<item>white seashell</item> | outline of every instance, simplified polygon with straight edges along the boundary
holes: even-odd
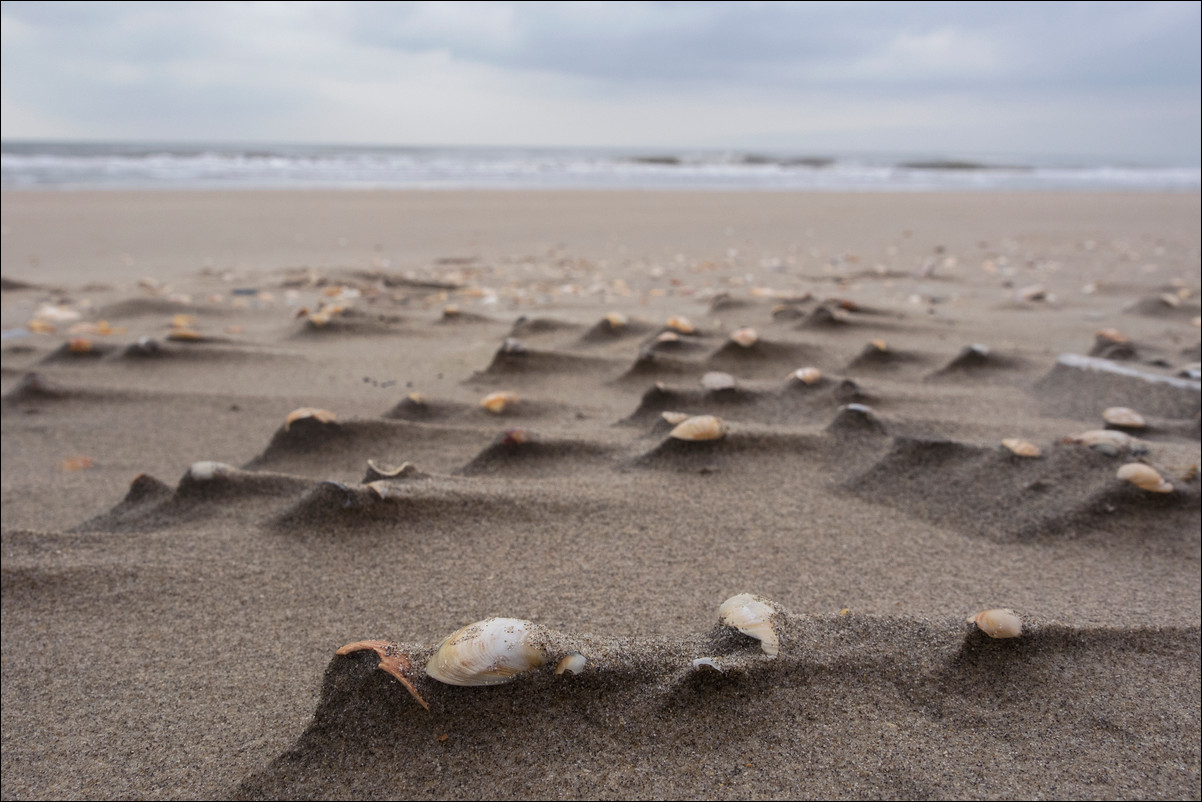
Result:
[[[1139,441],[1124,432],[1112,430],[1089,430],[1065,438],[1066,441],[1105,451],[1112,454],[1122,450],[1127,450],[1135,447]]]
[[[813,385],[822,379],[822,371],[815,367],[804,367],[789,375],[790,377],[808,385]]]
[[[573,652],[560,659],[554,672],[558,675],[569,672],[575,675],[581,674],[588,659],[578,652]]]
[[[772,620],[776,613],[774,606],[768,601],[760,597],[745,593],[729,597],[719,608],[719,616],[722,624],[737,628],[740,632],[760,640],[763,652],[770,658],[775,658],[779,652],[779,638],[772,624]]]
[[[528,642],[539,627],[532,622],[509,618],[490,618],[461,628],[443,641],[426,665],[426,673],[434,679],[451,685],[468,686],[480,686],[501,684],[528,670],[543,665],[547,658],[543,650]]]
[[[1006,609],[989,609],[967,617],[966,622],[975,625],[983,632],[991,638],[1012,638],[1020,636],[1022,632],[1022,623],[1020,617],[1013,611]]]
[[[515,393],[507,391],[501,391],[487,394],[480,402],[481,406],[490,412],[497,414],[503,413],[508,406],[515,404],[519,401],[519,396]]]
[[[1129,463],[1120,467],[1116,474],[1117,478],[1131,483],[1144,490],[1157,493],[1169,493],[1173,491],[1173,485],[1165,480],[1156,470],[1143,463]]]
[[[703,375],[700,381],[701,385],[707,390],[714,391],[733,389],[736,387],[736,380],[731,374],[718,371],[710,371]]]
[[[757,342],[758,338],[757,332],[753,328],[747,327],[742,327],[733,332],[729,337],[732,341],[745,348],[749,348]]]
[[[691,660],[694,670],[704,666],[723,673],[725,670],[721,663],[720,658],[716,657],[702,657]]]
[[[724,421],[715,416],[706,415],[691,417],[680,423],[670,432],[670,437],[681,440],[696,441],[716,440],[725,436],[727,432],[727,427]]]
[[[188,474],[190,478],[196,481],[208,481],[220,476],[227,475],[238,470],[234,466],[216,461],[199,461],[192,464],[189,469]]]
[[[1146,422],[1142,415],[1129,408],[1123,407],[1111,407],[1106,409],[1102,413],[1102,418],[1109,424],[1126,428],[1142,428],[1146,426]]]
[[[1016,455],[1022,457],[1035,458],[1041,456],[1042,453],[1039,447],[1029,441],[1017,438],[1007,438],[1002,440],[1002,445]]]
[[[335,422],[336,418],[335,413],[327,410],[317,408],[305,407],[294,410],[286,416],[284,427],[285,431],[289,430],[291,425],[296,422],[303,419],[312,418],[323,424]]]
[[[675,411],[661,411],[661,417],[670,424],[674,426],[684,422],[691,417],[688,413]]]
[[[656,336],[655,341],[658,343],[679,342],[680,338],[676,332],[671,331],[665,331]]]

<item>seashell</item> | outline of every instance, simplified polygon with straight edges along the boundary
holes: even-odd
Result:
[[[1144,490],[1157,493],[1169,493],[1173,491],[1173,485],[1165,480],[1154,468],[1142,463],[1129,463],[1120,467],[1116,474],[1117,478],[1131,483]]]
[[[815,367],[803,367],[790,374],[790,378],[796,379],[798,381],[808,385],[814,385],[822,379],[822,374],[821,370]]]
[[[1018,456],[1031,458],[1040,457],[1042,453],[1040,448],[1029,441],[1017,438],[1007,438],[1002,440],[1002,445]]]
[[[192,464],[188,471],[188,477],[195,481],[210,481],[220,476],[227,475],[237,471],[238,469],[228,464],[215,461],[199,461]]]
[[[305,407],[294,410],[288,414],[285,420],[284,427],[285,431],[289,430],[291,425],[296,422],[303,419],[312,418],[323,424],[332,423],[336,421],[336,415],[332,411],[317,408]]]
[[[678,334],[669,330],[668,332],[663,332],[656,336],[655,342],[660,343],[679,342],[680,338]]]
[[[760,640],[762,651],[770,658],[775,658],[779,652],[779,638],[772,624],[776,611],[772,603],[760,597],[745,593],[730,597],[719,606],[719,616],[721,624],[736,628],[742,633]]]
[[[877,338],[870,340],[870,344],[874,347],[879,351],[883,352],[888,350],[887,343],[882,339]]]
[[[666,325],[669,328],[683,334],[692,334],[696,332],[696,328],[688,319],[681,316],[673,316],[668,318]]]
[[[362,641],[345,645],[337,650],[336,655],[346,655],[360,651],[370,650],[375,652],[380,659],[377,668],[388,673],[400,682],[423,708],[429,711],[429,705],[420,694],[413,683],[406,675],[412,666],[408,656],[400,651],[398,646],[384,641]]]
[[[1182,298],[1174,293],[1162,293],[1159,297],[1163,303],[1172,308],[1179,308],[1182,302]]]
[[[1034,284],[1016,290],[1015,295],[1016,300],[1029,302],[1046,300],[1047,296],[1046,288],[1040,284]]]
[[[1017,613],[1007,609],[989,609],[968,617],[965,622],[975,625],[989,637],[998,639],[1019,637],[1022,632],[1022,622]]]
[[[504,431],[497,441],[500,445],[509,446],[513,446],[523,444],[530,441],[530,436],[526,430],[517,428]]]
[[[727,434],[727,425],[719,417],[708,415],[690,417],[677,425],[670,433],[670,437],[681,440],[692,441],[704,441],[720,439]]]
[[[1138,413],[1130,408],[1122,407],[1111,407],[1106,409],[1102,413],[1102,417],[1108,424],[1125,428],[1144,428],[1146,425],[1146,420]]]
[[[380,480],[393,480],[405,478],[418,473],[417,466],[410,462],[404,462],[399,466],[394,467],[368,459],[367,464],[367,469],[364,481],[369,482]]]
[[[724,672],[725,670],[721,663],[721,657],[702,657],[691,660],[692,668],[697,669],[703,667],[707,667],[720,672]]]
[[[171,328],[180,329],[185,329],[194,328],[198,323],[197,318],[193,315],[180,313],[172,316]]]
[[[82,337],[72,338],[68,341],[68,348],[71,353],[80,354],[86,354],[90,353],[95,349],[90,339]]]
[[[1104,328],[1099,330],[1095,333],[1095,337],[1099,340],[1116,344],[1128,343],[1128,338],[1115,328]]]
[[[421,392],[414,391],[407,394],[408,400],[414,404],[419,405],[425,405],[427,402],[427,397]]]
[[[59,464],[60,469],[66,472],[76,472],[89,469],[95,467],[95,463],[90,457],[83,455],[78,455],[67,459]]]
[[[193,342],[201,340],[202,336],[200,332],[191,328],[172,328],[166,336],[166,339],[172,341],[180,341]]]
[[[505,411],[507,407],[517,403],[520,397],[515,393],[508,391],[498,391],[487,395],[481,400],[480,405],[488,411],[495,414],[500,414]]]
[[[1090,430],[1066,437],[1063,441],[1077,444],[1084,445],[1112,456],[1120,452],[1136,448],[1140,441],[1121,431],[1102,429],[1104,430]]]
[[[446,305],[443,310],[443,319],[450,319],[458,317],[461,313],[460,307],[454,305]]]
[[[540,627],[532,622],[510,618],[491,618],[465,626],[444,640],[427,663],[426,672],[430,677],[447,684],[462,686],[481,686],[501,684],[528,670],[543,665],[547,658],[543,650],[528,642]]]
[[[736,387],[736,380],[731,374],[718,371],[711,371],[704,374],[700,381],[701,385],[707,390],[714,391],[733,389]]]
[[[612,312],[604,316],[604,319],[612,329],[618,329],[626,326],[628,322],[628,318],[623,314],[616,312]]]
[[[691,417],[688,413],[676,411],[661,411],[661,417],[670,424],[674,426],[684,422]]]
[[[506,338],[503,342],[500,351],[503,354],[513,356],[523,356],[528,353],[528,349],[526,345],[520,341],[514,338]]]
[[[758,338],[757,332],[753,328],[747,327],[743,327],[734,331],[730,336],[730,340],[745,348],[749,348],[757,342]]]
[[[318,328],[323,327],[329,323],[332,317],[329,311],[323,310],[308,313],[307,318],[308,322],[313,326]]]
[[[575,675],[580,674],[583,670],[587,660],[583,655],[578,652],[572,652],[561,659],[558,663],[555,670],[555,675],[561,675],[567,671]]]

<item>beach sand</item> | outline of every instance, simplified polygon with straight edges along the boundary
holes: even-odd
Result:
[[[859,798],[1199,798],[1200,756],[1199,205],[1198,194],[844,194],[613,192],[4,192],[2,198],[3,797],[290,798]],[[452,631],[494,615],[533,621],[547,664],[494,687],[452,687],[425,676],[425,662]],[[741,591],[769,599],[780,654],[719,621],[718,605]],[[337,656],[339,647],[370,639],[406,655],[425,710],[367,649]],[[1106,407],[1132,407],[1148,424],[1095,448],[1064,438],[1103,428]],[[717,441],[675,440],[661,412],[721,416],[729,431]],[[965,618],[990,607],[1017,611],[1024,631],[1015,639],[990,639]],[[1131,461],[1152,465],[1173,487],[1156,494],[1115,477]],[[587,659],[581,674],[554,673],[559,658],[575,650]],[[1020,457],[1001,445],[1007,437],[1032,441],[1041,456]],[[480,406],[488,393],[516,395],[498,414]],[[709,371],[731,374],[734,387],[706,389]],[[813,385],[789,377],[810,365],[823,374]],[[750,347],[728,340],[740,326],[756,330]],[[691,334],[667,327],[673,315],[692,322]],[[332,411],[293,419],[298,407]]]

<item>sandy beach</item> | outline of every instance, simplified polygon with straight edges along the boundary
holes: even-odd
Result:
[[[1199,433],[1200,200],[1198,194],[386,191],[15,191],[2,194],[2,796],[6,798],[1198,798],[1202,771],[1202,518]],[[460,687],[433,680],[424,669],[449,634],[491,616],[526,620],[541,663],[494,687]],[[719,604],[739,592],[762,597],[779,651],[719,620]],[[1022,635],[993,639],[965,618],[996,607],[1015,611]],[[673,437],[675,420],[718,416],[725,435],[701,441]],[[1118,478],[1128,463],[1159,474],[1158,489]],[[555,673],[561,659],[579,653],[583,669]],[[380,664],[395,666],[428,709]]]

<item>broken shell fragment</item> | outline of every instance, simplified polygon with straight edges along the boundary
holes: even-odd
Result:
[[[790,374],[791,378],[808,385],[812,385],[818,382],[822,379],[822,374],[821,370],[815,367],[803,367]]]
[[[335,413],[323,409],[308,407],[304,407],[294,410],[288,414],[285,420],[284,429],[285,431],[289,430],[292,424],[303,419],[312,418],[321,423],[326,424],[336,422],[336,417]]]
[[[532,622],[509,618],[490,618],[461,628],[443,641],[426,665],[426,673],[434,679],[447,684],[462,686],[481,686],[501,684],[510,680],[520,673],[543,665],[548,658],[542,649],[529,642],[540,627]]]
[[[771,602],[754,595],[745,593],[729,597],[719,608],[719,616],[722,624],[736,628],[742,633],[760,640],[762,651],[770,658],[775,658],[779,652],[779,638],[771,621],[777,613]]]
[[[1063,442],[1073,443],[1086,446],[1105,454],[1113,456],[1125,451],[1136,449],[1139,445],[1140,441],[1121,431],[1104,429],[1102,430],[1090,430],[1063,438]]]
[[[489,412],[496,414],[500,414],[506,410],[506,408],[518,402],[519,396],[515,393],[507,391],[499,391],[487,395],[481,400],[480,405]]]
[[[1021,618],[1013,611],[1006,609],[989,609],[967,617],[966,622],[975,625],[984,633],[991,638],[1001,639],[1019,637],[1022,632],[1022,625]]]
[[[703,667],[707,667],[721,673],[725,671],[722,665],[719,657],[702,657],[691,660],[691,664],[694,669],[699,669]]]
[[[86,354],[90,353],[95,349],[90,339],[82,337],[71,338],[68,342],[68,348],[71,353],[80,354]]]
[[[743,327],[736,330],[730,335],[730,339],[737,344],[745,348],[749,348],[755,344],[758,339],[758,335],[754,328],[747,327]]]
[[[719,417],[708,415],[690,417],[677,425],[670,433],[670,437],[681,440],[692,441],[704,441],[721,439],[727,432],[727,425]]]
[[[612,329],[617,329],[625,327],[628,322],[628,318],[623,314],[616,312],[612,312],[604,316],[604,319]]]
[[[684,422],[691,417],[688,413],[676,411],[661,411],[661,417],[668,423],[674,426]]]
[[[701,385],[707,390],[714,391],[733,389],[736,387],[736,380],[731,374],[718,371],[710,371],[703,375],[700,381]]]
[[[374,482],[380,480],[396,480],[413,476],[418,473],[417,466],[410,462],[404,462],[398,466],[391,466],[368,459],[364,483]]]
[[[362,641],[343,646],[337,650],[336,654],[344,656],[355,652],[370,650],[374,651],[381,660],[377,667],[391,675],[403,684],[409,692],[423,708],[429,710],[429,706],[417,690],[414,683],[405,676],[405,672],[410,670],[412,666],[408,656],[402,653],[396,645],[383,641]]]
[[[1106,409],[1102,413],[1102,417],[1109,425],[1125,428],[1144,428],[1146,425],[1146,420],[1138,413],[1132,409],[1125,407],[1111,407]]]
[[[1029,441],[1017,438],[1007,438],[1002,440],[1002,445],[1017,456],[1031,458],[1035,458],[1041,456],[1041,449],[1037,446]]]
[[[559,662],[555,670],[555,675],[561,675],[567,671],[574,675],[580,674],[583,670],[587,660],[583,655],[578,652],[573,652],[563,657]]]
[[[1142,463],[1129,463],[1120,467],[1116,474],[1117,478],[1131,483],[1144,490],[1157,493],[1169,493],[1173,491],[1173,485],[1165,480],[1154,468]]]

